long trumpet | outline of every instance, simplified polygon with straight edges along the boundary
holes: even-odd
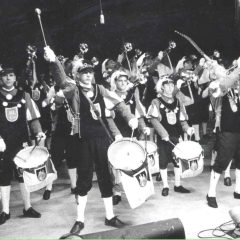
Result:
[[[200,48],[191,38],[175,30],[175,32],[189,41],[196,49],[205,59],[209,61],[210,60],[211,60]]]
[[[231,67],[228,69],[227,70],[227,75],[228,75],[238,67],[238,64],[237,63],[235,64]]]

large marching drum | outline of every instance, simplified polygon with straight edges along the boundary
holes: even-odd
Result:
[[[14,161],[17,167],[18,171],[23,177],[26,188],[28,192],[31,192],[36,191],[44,187],[50,183],[51,182],[57,179],[57,173],[51,160],[49,156],[48,150],[44,147],[40,146],[33,146],[22,149],[21,152],[20,150],[14,159]]]
[[[147,198],[154,194],[154,188],[152,178],[148,166],[148,162],[146,157],[146,153],[144,147],[137,141],[130,138],[123,138],[123,139],[113,142],[110,146],[108,150],[108,157],[110,164],[110,168],[111,174],[114,178],[115,183],[121,183],[131,208],[135,208],[139,206],[146,201]]]
[[[203,150],[200,144],[197,143],[192,141],[183,141],[179,143],[178,143],[173,150],[173,157],[174,159],[181,169],[181,177],[184,178],[194,177],[202,173],[204,164],[203,158],[204,158]]]

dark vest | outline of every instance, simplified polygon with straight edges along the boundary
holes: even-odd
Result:
[[[221,121],[221,131],[224,132],[231,132],[235,133],[236,132],[240,133],[240,108],[239,99],[237,96],[237,106],[238,108],[237,112],[233,112],[230,105],[228,96],[226,94],[223,98],[222,102]]]
[[[132,130],[128,125],[124,119],[120,114],[121,113],[115,112],[115,116],[116,114],[114,121],[120,132],[123,137],[131,137]],[[125,99],[123,99],[126,105],[129,107],[132,114],[135,115],[136,103],[134,93],[133,91],[128,91],[126,96]],[[134,132],[134,137],[138,137],[138,132],[136,129]],[[121,97],[120,91],[116,94]],[[124,93],[123,95],[125,95]]]
[[[81,88],[79,86],[80,107],[80,125],[81,137],[82,139],[97,138],[107,137],[107,134],[104,129],[97,117],[91,108],[89,103],[88,101],[82,92]],[[100,115],[106,126],[108,127],[105,114],[105,105],[104,100],[100,92],[98,85],[94,84],[93,83],[94,93],[94,97],[90,98],[93,103],[97,109],[100,113]]]
[[[7,100],[5,96],[0,92],[0,134],[4,140],[6,144],[12,144],[20,140],[23,142],[27,142],[29,140],[28,135],[28,127],[26,117],[25,97],[25,93],[21,90],[17,90],[17,94],[10,100]],[[18,115],[18,117],[16,121],[10,121],[16,117],[13,116],[16,116],[16,111]],[[7,120],[6,114],[10,120]],[[3,106],[6,105],[7,103],[7,106]]]
[[[170,137],[175,137],[179,138],[182,133],[182,130],[180,122],[180,107],[179,100],[176,98],[174,98],[174,102],[170,104],[170,103],[165,102],[160,96],[158,99],[160,102],[160,108],[159,110],[162,117],[161,123],[168,133]],[[170,125],[167,119],[167,113],[172,111],[175,111],[176,117],[176,123],[172,125],[171,123]]]

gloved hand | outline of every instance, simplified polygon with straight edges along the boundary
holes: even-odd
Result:
[[[144,134],[149,135],[150,135],[150,128],[148,127],[144,127],[143,132]]]
[[[166,138],[162,138],[162,140],[167,141],[169,141],[169,137],[164,137]]]
[[[115,136],[115,141],[120,140],[124,137],[120,134],[119,134]]]
[[[194,128],[193,127],[189,127],[187,130],[187,134],[190,136],[192,136],[195,132]]]
[[[177,88],[180,89],[182,85],[184,82],[184,81],[180,79],[178,80],[177,81]]]
[[[199,62],[199,65],[202,67],[204,67],[206,61],[205,58],[201,58]]]
[[[132,129],[136,129],[138,126],[138,119],[136,118],[132,118],[128,123],[128,124]]]
[[[240,68],[240,56],[237,61],[238,68]]]
[[[163,52],[161,50],[158,54],[158,59],[161,60],[162,60],[163,56]]]
[[[44,57],[46,61],[51,62],[55,62],[56,55],[55,54],[52,49],[51,50],[49,46],[45,47],[44,48]]]
[[[6,145],[3,139],[0,139],[0,152],[4,152],[6,149]]]
[[[46,137],[45,133],[41,132],[39,132],[36,136],[38,142],[41,138],[41,142],[42,141],[46,139]]]

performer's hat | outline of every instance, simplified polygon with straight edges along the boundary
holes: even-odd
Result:
[[[15,70],[13,66],[12,65],[8,65],[6,64],[4,65],[0,65],[0,74],[1,76],[6,74],[13,73],[15,74]]]
[[[91,69],[93,72],[93,66],[91,62],[92,61],[81,59],[79,59],[72,62],[72,74],[75,81],[76,79],[76,75],[78,71],[78,73],[82,72],[87,69]]]
[[[163,92],[162,91],[162,86],[165,84],[171,83],[175,84],[174,80],[168,75],[163,75],[158,81],[155,88],[157,93]]]
[[[85,71],[83,70],[89,69],[93,71],[93,65],[91,61],[87,60],[83,60],[82,63],[83,64],[79,66],[77,71],[80,72],[78,73]]]

